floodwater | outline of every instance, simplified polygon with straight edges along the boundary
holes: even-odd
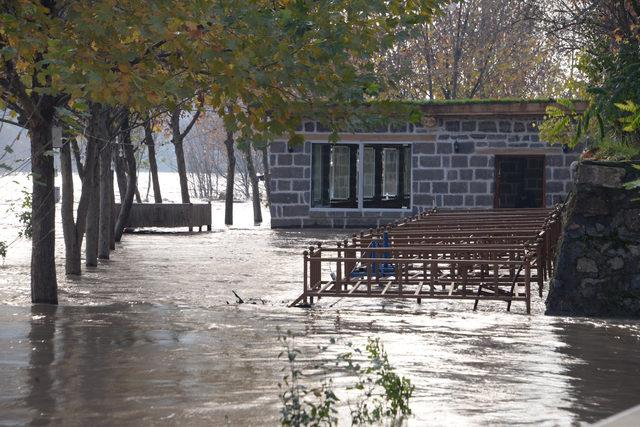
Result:
[[[478,312],[472,312],[472,302],[415,302],[362,300],[324,300],[314,309],[287,308],[287,304],[301,292],[301,253],[310,242],[345,236],[339,231],[270,231],[267,223],[254,228],[249,204],[237,203],[237,225],[229,229],[222,226],[222,205],[214,203],[214,231],[210,233],[126,234],[111,259],[77,279],[64,278],[62,237],[58,228],[60,306],[31,306],[29,302],[29,242],[18,239],[10,248],[0,276],[0,425],[278,425],[280,404],[278,386],[285,363],[276,357],[281,350],[277,327],[296,333],[295,345],[302,351],[304,368],[345,348],[348,341],[362,347],[368,337],[381,337],[393,365],[416,386],[408,425],[575,425],[593,422],[640,403],[640,323],[635,321],[576,319],[543,316],[543,302],[537,297],[530,317],[518,303],[509,314],[502,303],[482,304]],[[12,241],[17,231],[13,213],[0,217],[0,240]],[[2,212],[19,193],[19,185],[6,179],[0,181],[0,194],[5,194]],[[355,380],[340,372],[334,376],[339,398]],[[339,340],[330,354],[320,353],[316,346],[327,344],[332,337]],[[347,404],[344,400],[340,415],[346,424]],[[247,302],[237,305],[233,290]],[[303,381],[319,381],[313,375]]]

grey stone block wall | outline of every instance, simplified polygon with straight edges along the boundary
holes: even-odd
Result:
[[[525,154],[527,149],[545,149],[546,167],[545,173],[546,205],[550,206],[564,200],[572,185],[571,181],[570,166],[579,156],[577,151],[562,152],[561,147],[549,145],[539,140],[537,125],[540,118],[504,117],[457,117],[437,120],[436,126],[430,127],[394,124],[369,132],[393,135],[422,135],[430,141],[416,141],[412,143],[412,205],[414,213],[434,206],[448,208],[492,208],[494,204],[495,178],[495,155],[517,148],[519,154]],[[271,191],[272,198],[271,213],[272,228],[327,227],[337,228],[354,227],[365,227],[383,225],[410,214],[406,211],[318,211],[310,210],[311,166],[311,142],[306,142],[302,147],[288,147],[284,141],[276,141],[270,145]],[[307,134],[326,131],[319,123],[305,122],[302,127]],[[539,150],[530,153],[540,154]]]
[[[563,217],[564,228],[560,242],[555,269],[546,303],[548,315],[561,315],[640,318],[640,205],[637,201],[637,192],[624,190],[623,183],[640,178],[640,173],[628,163],[596,162],[582,162],[577,167],[575,191],[568,201]]]

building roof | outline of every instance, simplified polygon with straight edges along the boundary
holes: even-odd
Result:
[[[549,99],[472,99],[450,100],[403,101],[403,103],[420,107],[425,115],[442,117],[443,116],[498,116],[502,115],[507,116],[544,116],[548,106],[557,104],[555,99],[547,98]],[[578,112],[584,111],[587,107],[587,102],[583,100],[572,100]]]

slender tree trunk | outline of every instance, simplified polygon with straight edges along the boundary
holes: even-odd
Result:
[[[83,237],[85,232],[90,193],[90,179],[83,179],[82,186],[75,219],[73,210],[74,204],[74,192],[72,168],[71,150],[78,150],[77,143],[75,146],[67,141],[62,145],[60,158],[62,185],[61,213],[65,247],[65,271],[67,275],[81,275],[81,250]],[[96,167],[97,155],[97,148],[95,143],[90,140],[87,144],[85,166],[79,163],[79,167],[92,176]],[[75,138],[69,141],[74,142]]]
[[[65,142],[60,151],[60,167],[62,182],[61,215],[65,247],[65,273],[68,275],[81,275],[81,239],[78,241],[76,223],[74,217],[74,192],[72,166],[71,149],[69,142]]]
[[[112,157],[110,141],[106,141],[99,154],[99,174],[100,184],[99,207],[100,211],[99,216],[99,234],[98,257],[101,259],[109,259],[110,251],[111,229],[111,218],[113,209],[111,203],[111,183],[109,182],[112,178],[111,171],[111,159]]]
[[[41,108],[40,114],[42,117],[38,119],[33,118],[30,122],[29,127],[31,143],[31,161],[33,178],[32,195],[32,216],[31,220],[32,228],[31,275],[31,298],[33,303],[42,303],[57,304],[57,281],[55,265],[55,218],[54,161],[51,154],[52,146],[51,134],[54,111],[53,106]]]
[[[136,203],[140,204],[141,202],[142,204],[142,200],[141,195],[137,184],[136,182],[136,186],[134,194],[135,196]]]
[[[99,168],[95,168],[90,177],[87,172],[85,179],[90,188],[89,199],[89,204],[87,212],[87,222],[85,242],[85,265],[89,267],[93,267],[97,266],[98,253],[99,231],[100,200],[99,187]]]
[[[71,144],[71,148],[72,148],[75,160],[76,168],[78,174],[81,180],[83,179],[84,175],[84,168],[81,159],[81,154],[80,149],[77,141],[74,137],[70,140]]]
[[[183,146],[183,138],[180,131],[180,115],[181,111],[177,108],[171,115],[172,142],[174,146],[181,193],[181,197],[182,203],[190,203],[186,165]]]
[[[155,144],[152,131],[151,124],[147,122],[144,127],[145,131],[145,135],[144,140],[147,146],[148,150],[149,166],[150,174],[152,181],[153,188],[154,198],[155,203],[162,203],[161,189],[160,188],[157,163],[156,156]]]
[[[254,218],[254,223],[259,225],[262,221],[261,202],[260,198],[259,184],[253,160],[252,151],[250,145],[244,152],[246,162],[250,180],[252,193],[252,198]]]
[[[426,56],[427,70],[427,79],[428,83],[429,99],[433,100],[435,96],[434,95],[433,72],[433,61],[432,48],[429,36],[429,30],[430,32],[429,24],[425,24],[425,46],[424,55]]]
[[[190,199],[188,186],[188,182],[186,170],[186,164],[184,154],[183,143],[182,139],[178,138],[173,141],[180,183],[181,193],[181,197],[182,203],[190,203]]]
[[[148,175],[147,186],[144,202],[147,203],[149,202],[149,195],[151,187],[151,174],[149,171]]]
[[[264,173],[264,177],[266,196],[266,201],[268,206],[272,205],[271,204],[271,181],[270,168],[269,163],[268,150],[267,145],[261,149],[262,153],[262,160]]]
[[[123,157],[118,150],[114,150],[115,152],[114,160],[115,166],[115,170],[119,192],[120,200],[121,205],[124,201],[127,187],[127,180],[126,171],[127,167],[126,165],[126,161]],[[122,137],[119,138],[122,139]]]
[[[88,195],[88,205],[86,216],[85,257],[85,265],[89,267],[95,267],[98,263],[99,242],[100,234],[100,206],[101,200],[100,183],[101,169],[99,164],[102,153],[106,150],[107,142],[109,136],[107,126],[107,122],[108,108],[102,106],[98,104],[94,104],[91,108],[91,115],[88,130],[89,135],[88,142],[88,147],[95,146],[95,151],[91,153],[92,157],[91,161],[93,166],[90,171],[89,167],[85,167],[85,179],[83,183],[83,192],[85,184],[87,185]],[[87,164],[89,161],[89,157],[87,157]]]
[[[172,132],[172,142],[174,146],[179,177],[180,182],[182,203],[190,203],[188,183],[185,158],[184,156],[183,141],[194,125],[202,111],[199,110],[195,112],[186,128],[181,133],[180,128],[180,120],[181,110],[178,108],[172,112],[170,119],[170,124]]]
[[[127,184],[125,196],[116,222],[115,231],[115,241],[120,242],[132,205],[136,187],[136,162],[133,148],[131,144],[129,122],[128,117],[123,120],[122,128],[123,138],[123,147],[127,168]]]
[[[115,189],[114,182],[115,172],[113,168],[110,171],[110,180],[109,180],[111,204],[110,221],[110,249],[114,251],[116,247],[115,242],[115,232],[114,232],[116,220],[115,203]]]
[[[227,137],[224,142],[226,147],[228,164],[227,162],[226,190],[225,201],[225,225],[233,225],[233,211],[234,191],[235,169],[235,165],[236,161],[235,156],[233,132],[227,132]]]

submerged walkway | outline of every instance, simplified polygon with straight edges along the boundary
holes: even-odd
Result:
[[[384,228],[362,232],[334,245],[320,243],[304,252],[304,276],[303,293],[290,305],[307,306],[322,297],[357,298],[393,298],[416,299],[419,304],[422,299],[458,299],[475,301],[474,310],[481,300],[503,300],[510,311],[512,302],[525,302],[527,314],[531,312],[531,286],[536,283],[541,297],[544,281],[552,273],[557,242],[561,228],[561,207],[550,209],[449,210],[431,210]]]

